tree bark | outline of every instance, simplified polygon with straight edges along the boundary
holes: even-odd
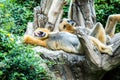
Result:
[[[69,9],[68,18],[72,19],[73,21],[74,19],[77,24],[77,26],[80,26],[88,28],[93,28],[93,27],[96,22],[96,16],[94,6],[94,1],[92,0],[71,0],[70,6],[71,5]]]
[[[84,55],[79,55],[67,53],[61,50],[57,51],[53,51],[45,48],[43,47],[38,46],[32,49],[40,53],[39,55],[44,59],[46,59],[55,63],[56,64],[51,67],[48,68],[52,71],[53,71],[58,80],[101,80],[101,79],[107,71],[109,71],[119,66],[120,62],[120,33],[116,34],[109,43],[114,45],[112,47],[113,49],[113,56],[110,56],[106,54],[101,54],[99,50],[94,46],[88,38],[88,37],[83,31],[79,30],[78,31],[77,35],[83,46],[84,50]],[[33,23],[29,23],[27,29],[26,34],[32,35],[34,29],[38,28],[36,27],[41,27],[50,29],[52,31],[59,31],[58,28],[59,23],[61,19],[63,13],[63,9],[62,9],[64,2],[64,0],[41,0],[41,5],[35,8],[34,9],[34,21]],[[77,22],[77,26],[83,26],[81,27],[91,28],[93,27],[95,22],[96,22],[96,17],[94,7],[94,1],[92,0],[71,0],[71,4],[69,12],[68,18],[75,20]]]
[[[63,8],[62,10],[64,4],[64,0],[41,0],[41,5],[37,7],[34,8],[34,29],[39,28],[37,27],[41,27],[44,28],[42,27],[49,29],[51,31],[56,31],[54,30],[58,31],[58,25],[62,17],[63,12]]]

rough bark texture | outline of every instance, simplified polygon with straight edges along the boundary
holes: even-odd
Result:
[[[62,9],[64,4],[64,0],[41,0],[41,5],[34,8],[34,29],[36,29],[38,27],[42,27],[47,28],[52,31],[54,30],[55,32],[55,30],[58,31],[58,25],[61,19],[63,13],[63,9]]]
[[[62,50],[58,51],[54,51],[47,49],[43,47],[38,46],[32,49],[40,53],[43,53],[39,55],[44,59],[45,59],[58,63],[49,68],[52,72],[53,71],[58,80],[101,80],[101,79],[107,71],[111,70],[118,66],[119,66],[120,62],[120,33],[116,34],[109,43],[113,44],[113,51],[114,55],[112,56],[110,56],[106,54],[101,54],[98,49],[94,46],[88,38],[87,35],[82,32],[83,31],[78,30],[78,34],[77,35],[83,46],[85,51],[83,55],[70,54],[63,51]],[[27,29],[26,34],[32,35],[34,29],[35,29],[38,27],[45,27],[51,30],[52,31],[58,31],[58,25],[63,13],[62,7],[63,7],[64,0],[41,0],[41,2],[42,4],[34,9],[34,23],[29,23]],[[69,10],[69,14],[70,13],[68,17],[75,20],[76,21],[78,26],[82,26],[84,27],[91,28],[93,27],[96,20],[95,12],[94,7],[93,0],[72,0],[71,9]]]
[[[69,9],[68,18],[69,18],[76,21],[77,25],[80,26],[88,28],[93,28],[94,24],[96,21],[96,16],[94,6],[94,1],[92,0],[71,0],[70,6],[71,5]]]

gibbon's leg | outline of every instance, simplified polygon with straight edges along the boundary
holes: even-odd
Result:
[[[23,41],[23,42],[28,44],[37,45],[45,47],[47,47],[46,40],[41,40],[33,37],[29,35],[25,35]]]
[[[94,37],[90,36],[89,35],[90,40],[94,43],[94,46],[95,44],[100,52],[110,54],[108,55],[113,55],[112,51],[112,47],[111,46],[107,46],[99,41],[99,40]]]
[[[106,34],[110,36],[111,37],[113,37],[115,32],[116,25],[119,21],[120,23],[120,14],[112,14],[114,15],[110,15],[108,18],[105,29]]]
[[[106,34],[102,24],[100,22],[96,23],[96,24],[91,33],[90,32],[90,36],[92,36],[96,38],[102,42],[104,44],[106,44]]]

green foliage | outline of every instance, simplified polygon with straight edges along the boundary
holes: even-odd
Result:
[[[66,18],[68,17],[69,5],[70,4],[65,4],[67,5],[63,6],[64,14],[63,12],[63,17]]]
[[[27,26],[27,22],[33,21],[33,8],[38,5],[39,2],[37,2],[41,0],[6,0],[4,1],[0,1],[0,15],[1,13],[0,18],[1,29],[2,27],[3,29],[15,34],[19,35],[23,35],[25,31]]]
[[[96,13],[97,21],[100,22],[105,26],[106,24],[107,19],[109,15],[114,14],[120,14],[119,11],[120,13],[120,1],[118,0],[95,0],[95,5]],[[118,24],[116,30],[116,32],[120,32],[120,24]]]
[[[46,80],[50,80],[51,78],[52,77],[48,76],[47,71],[41,66],[38,65],[41,64],[44,62],[41,58],[38,58],[33,55],[37,54],[29,48],[27,47],[25,47],[21,45],[19,46],[15,46],[11,51],[10,49],[9,54],[3,55],[4,57],[2,59],[2,63],[5,65],[2,67],[0,67],[1,74],[0,77],[1,80],[42,80],[40,79]]]
[[[0,30],[0,52],[3,52],[1,53],[6,52],[7,52],[13,48],[15,43],[15,40],[14,42],[15,38],[12,34],[11,34],[6,31],[5,31],[1,29]]]
[[[63,14],[63,18],[68,18],[68,15],[70,3],[71,0],[65,0],[66,2],[64,6],[63,7],[63,12],[64,10]]]
[[[40,58],[35,57],[35,54],[38,54],[32,51],[31,46],[25,45],[18,43],[18,37],[17,35],[22,35],[25,33],[25,30],[27,26],[27,22],[32,21],[33,21],[33,8],[39,4],[40,2],[40,0],[0,0],[0,28],[1,26],[0,33],[0,80],[51,80],[52,78],[48,72],[41,64],[47,63],[45,64],[51,65],[55,63],[47,61],[46,61]],[[18,34],[16,35],[14,34]]]
[[[49,61],[47,62],[43,60],[43,59],[39,57],[35,57],[36,53],[30,48],[32,47],[27,46],[27,47],[22,44],[15,43],[17,42],[17,38],[13,35],[8,32],[1,29],[0,30],[0,80],[51,80],[52,78],[47,71],[43,66],[40,66],[40,64],[45,63],[50,63]]]

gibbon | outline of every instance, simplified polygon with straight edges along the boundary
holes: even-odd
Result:
[[[108,43],[113,35],[114,35],[115,31],[115,27],[118,21],[119,23],[120,21],[120,15],[118,14],[114,15],[110,15],[107,21],[106,28],[104,29],[102,24],[99,22],[95,24],[94,28],[90,31],[89,29],[88,33],[89,31],[89,38],[94,44],[95,45],[96,45],[98,49],[102,52],[105,52],[111,55],[112,55],[112,49],[111,45],[106,45],[106,43]],[[61,22],[59,27],[60,31],[64,31],[69,32],[73,34],[77,33],[76,32],[76,29],[80,29],[79,28],[72,25],[71,26],[70,20],[66,19],[62,19],[64,20]],[[114,20],[114,22],[111,22],[111,20]],[[111,23],[113,25],[108,25]]]
[[[62,50],[66,52],[72,53],[76,53],[83,54],[83,50],[81,44],[78,39],[76,35],[66,32],[51,32],[48,30],[44,28],[39,28],[34,31],[34,36],[26,35],[24,37],[24,43],[32,44],[41,46],[54,50]]]

